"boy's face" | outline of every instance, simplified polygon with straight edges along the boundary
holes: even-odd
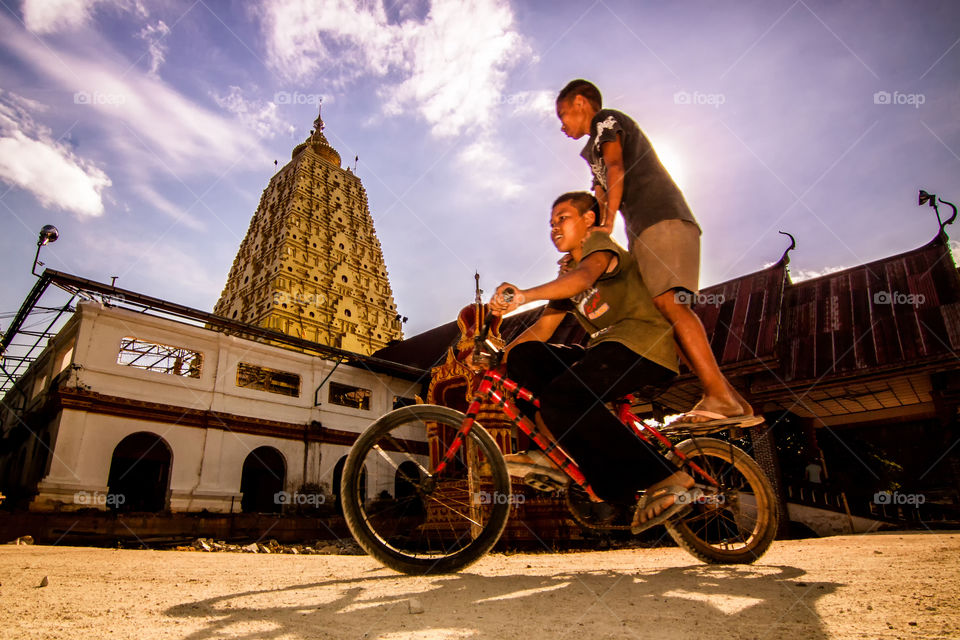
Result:
[[[578,139],[589,133],[590,122],[595,114],[588,101],[582,95],[577,95],[557,102],[557,114],[562,124],[561,129],[564,134],[573,139]]]
[[[550,221],[552,241],[560,252],[569,252],[580,246],[589,228],[593,222],[594,215],[591,210],[582,215],[570,200],[558,204],[552,209]]]

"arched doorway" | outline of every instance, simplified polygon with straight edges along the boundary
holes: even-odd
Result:
[[[342,475],[347,456],[342,456],[335,465],[333,473],[333,490],[337,513],[342,515],[341,488]],[[360,477],[360,491],[361,495],[365,500],[367,491],[366,482],[366,471],[364,469]]]
[[[249,453],[243,464],[240,489],[242,493],[241,510],[244,512],[279,513],[286,500],[281,492],[284,490],[286,465],[283,456],[277,449],[267,446],[262,446]]]
[[[167,496],[172,455],[169,446],[161,437],[149,432],[138,432],[125,437],[114,449],[108,478],[109,494],[107,498],[107,508],[123,512],[155,512],[164,510],[167,505]]]

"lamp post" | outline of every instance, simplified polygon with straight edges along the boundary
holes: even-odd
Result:
[[[941,233],[947,224],[951,224],[957,216],[957,207],[953,204],[940,198],[936,194],[931,194],[921,189],[919,191],[918,206],[923,206],[925,203],[934,208],[937,217]],[[953,210],[953,215],[945,222],[941,220],[937,203],[938,202],[950,206]]]
[[[43,267],[43,263],[39,261],[39,252],[41,247],[49,243],[55,242],[59,238],[59,233],[56,227],[52,225],[46,225],[40,230],[32,273],[34,276],[38,276],[36,269],[38,265]]]

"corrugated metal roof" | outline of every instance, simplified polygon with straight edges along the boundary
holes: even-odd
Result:
[[[784,300],[779,372],[785,382],[859,373],[871,369],[900,366],[948,356],[960,349],[960,316],[957,312],[960,301],[960,280],[945,236],[938,236],[934,241],[914,250],[818,278],[789,285]]]

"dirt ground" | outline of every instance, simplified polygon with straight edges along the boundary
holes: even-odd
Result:
[[[615,638],[805,639],[830,638],[960,638],[960,532],[878,534],[777,542],[757,564],[748,566],[706,566],[676,548],[549,554],[493,554],[458,575],[412,578],[389,571],[366,556],[312,556],[103,549],[43,546],[0,546],[0,639],[168,638],[185,639],[411,638],[586,639]]]

